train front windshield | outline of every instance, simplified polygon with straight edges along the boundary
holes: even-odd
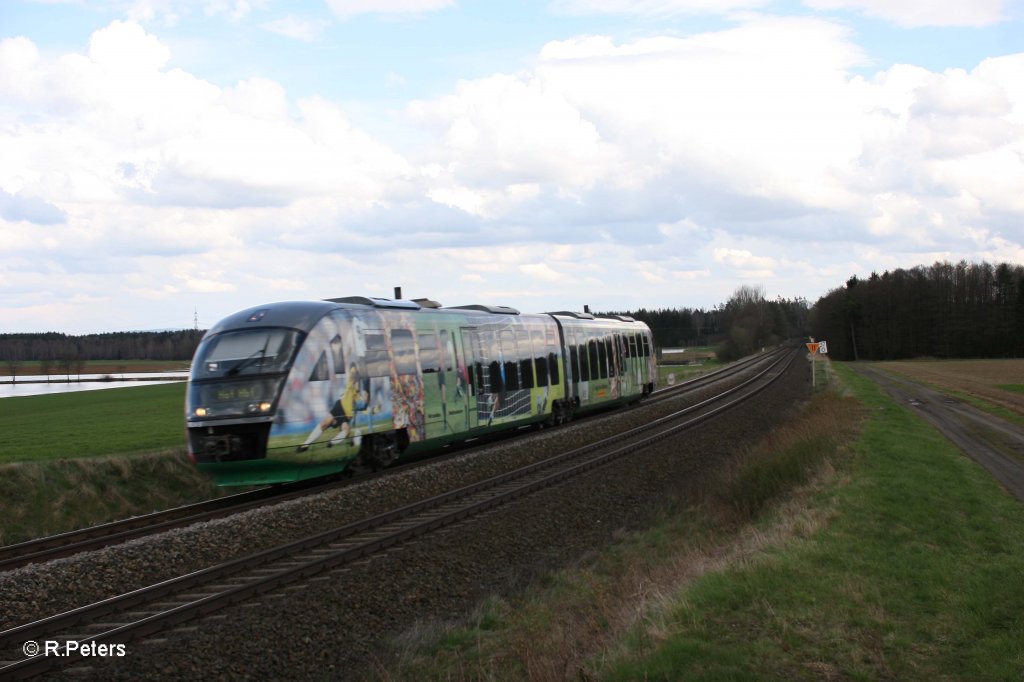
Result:
[[[222,333],[205,340],[198,349],[192,365],[188,395],[187,414],[189,420],[267,415],[271,413],[282,382],[300,341],[300,333],[294,330],[278,328],[262,328]]]

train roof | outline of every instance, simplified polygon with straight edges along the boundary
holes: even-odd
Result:
[[[349,296],[318,301],[288,301],[267,304],[246,309],[230,315],[211,327],[207,334],[214,334],[229,330],[256,327],[285,327],[308,331],[325,315],[335,310],[344,309],[355,310],[373,308],[437,313],[444,312],[479,313],[495,315],[521,315],[520,311],[511,307],[498,305],[476,304],[442,307],[440,303],[429,299],[408,300],[358,296]],[[542,315],[592,324],[613,321],[631,323],[637,323],[633,318],[623,315],[594,315],[587,312],[559,311],[546,313]]]

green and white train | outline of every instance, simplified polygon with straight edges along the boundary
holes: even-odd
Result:
[[[350,467],[380,468],[401,460],[427,455],[446,445],[494,431],[536,423],[561,423],[583,412],[635,402],[654,391],[656,371],[651,332],[645,324],[624,316],[596,317],[587,313],[521,314],[513,308],[476,305],[443,308],[435,302],[352,297],[321,301],[277,303],[241,311],[219,322],[203,337],[193,360],[185,405],[190,457],[222,485],[248,485],[287,482],[339,473]]]

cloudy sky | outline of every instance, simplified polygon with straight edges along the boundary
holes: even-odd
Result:
[[[768,296],[817,298],[851,276],[943,260],[1024,263],[1024,0],[525,0],[498,3],[469,0],[4,0],[0,6],[0,332],[53,331],[72,333],[159,328],[206,327],[235,310],[271,301],[352,295],[430,297],[450,306],[483,301],[527,310],[714,307],[741,285],[761,286]]]

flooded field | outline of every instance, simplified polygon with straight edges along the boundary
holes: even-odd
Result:
[[[43,375],[18,376],[13,383],[10,377],[0,377],[0,398],[53,394],[119,388],[187,380],[188,371],[169,371],[167,372],[142,372],[118,374],[72,374],[69,382],[66,377],[52,375],[48,377]]]

